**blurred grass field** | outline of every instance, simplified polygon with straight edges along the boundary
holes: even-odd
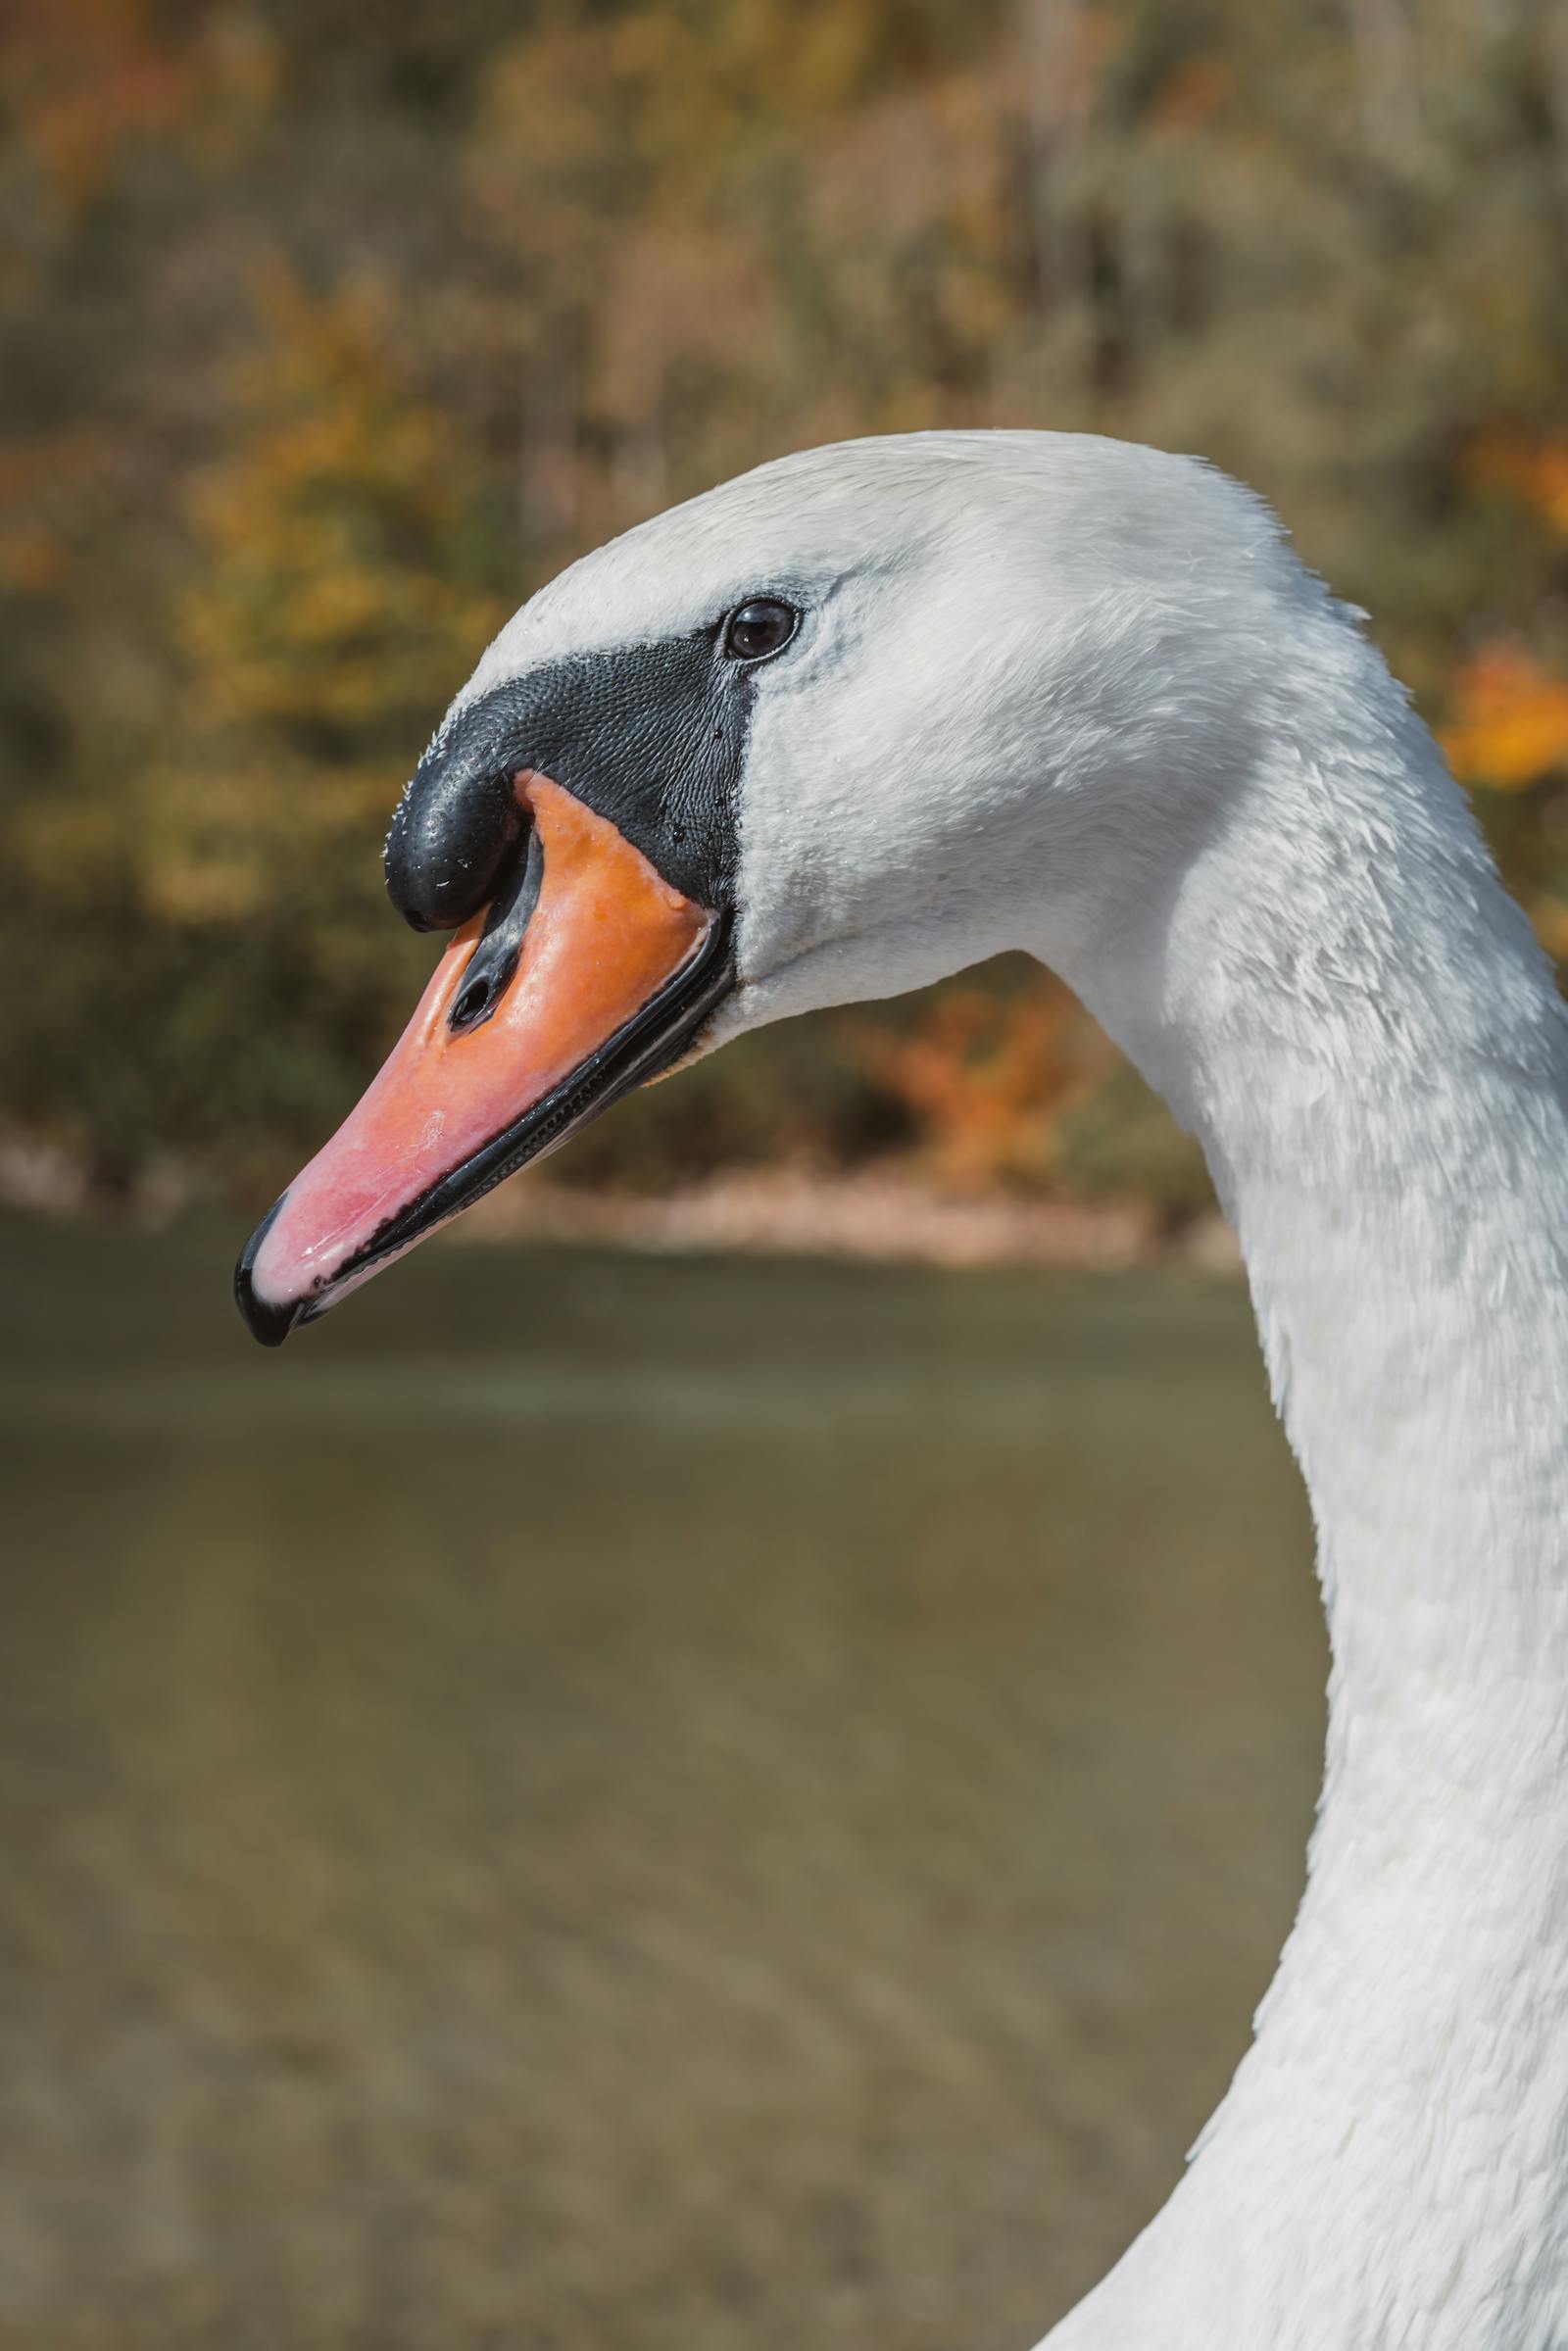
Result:
[[[7,2351],[730,2351],[730,2346],[1020,2347],[1089,2283],[1162,2197],[1235,2060],[1298,1894],[1318,1761],[1323,1665],[1303,1503],[1268,1407],[1240,1285],[1180,1274],[1081,1278],[434,1247],[273,1357],[248,1347],[226,1298],[228,1233],[0,1226],[8,1335],[0,1380],[0,1473],[7,1497],[0,1683],[0,2345]]]

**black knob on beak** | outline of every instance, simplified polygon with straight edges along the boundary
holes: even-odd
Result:
[[[526,829],[527,818],[516,801],[512,772],[474,763],[460,741],[447,748],[438,742],[425,756],[399,804],[385,844],[384,860],[387,891],[395,907],[416,930],[454,929],[491,901],[500,875]]]

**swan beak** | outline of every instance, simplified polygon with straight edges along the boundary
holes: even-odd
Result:
[[[319,1314],[522,1164],[549,1150],[633,1086],[658,1073],[682,1054],[729,987],[728,924],[673,888],[615,827],[547,776],[524,770],[514,786],[529,830],[496,897],[453,936],[407,1029],[360,1103],[253,1233],[236,1270],[237,1302],[254,1337],[270,1346]]]

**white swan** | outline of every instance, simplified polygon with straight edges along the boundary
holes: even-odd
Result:
[[[240,1298],[261,1337],[279,1338],[637,1078],[767,1019],[918,985],[1003,948],[1024,948],[1061,973],[1200,1138],[1244,1248],[1274,1394],[1312,1494],[1334,1658],[1326,1779],[1306,1893],[1248,2055],[1173,2197],[1109,2277],[1048,2338],[1061,2351],[1561,2351],[1568,2336],[1568,1030],[1550,975],[1429,737],[1350,615],[1300,566],[1261,504],[1202,464],[1091,438],[980,432],[861,442],[786,459],[662,516],[571,567],[502,630],[427,753],[387,844],[392,894],[416,922],[464,924],[406,1038],[359,1110],[278,1204],[241,1260]]]

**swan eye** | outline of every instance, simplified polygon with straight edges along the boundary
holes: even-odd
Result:
[[[794,636],[801,614],[785,602],[769,598],[759,598],[747,602],[730,614],[724,630],[723,651],[727,659],[757,661],[780,651]]]

